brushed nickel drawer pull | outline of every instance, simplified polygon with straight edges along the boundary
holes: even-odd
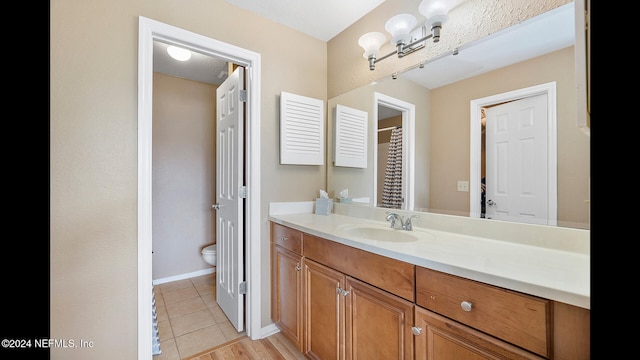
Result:
[[[461,307],[464,311],[469,312],[472,310],[472,303],[467,301],[463,301],[461,304]]]
[[[283,241],[287,241],[288,239],[288,237],[283,237],[281,238]]]
[[[421,334],[422,330],[422,328],[420,327],[412,327],[411,332],[412,330],[413,335],[418,336]]]
[[[295,268],[296,271],[300,271],[301,269],[300,265],[296,265]]]

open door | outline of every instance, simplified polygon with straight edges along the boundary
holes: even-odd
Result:
[[[216,194],[217,203],[212,207],[216,210],[217,238],[216,300],[237,331],[244,331],[244,305],[245,301],[244,262],[244,164],[244,68],[238,66],[235,71],[218,87],[216,96],[217,106],[216,114],[217,132],[217,182]]]

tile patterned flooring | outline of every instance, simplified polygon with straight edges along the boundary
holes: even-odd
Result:
[[[161,354],[153,356],[153,360],[180,360],[240,337],[244,336],[246,332],[237,332],[216,302],[215,273],[176,281],[154,286]]]

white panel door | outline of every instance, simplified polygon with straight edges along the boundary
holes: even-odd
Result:
[[[549,206],[547,193],[548,189],[547,158],[548,150],[547,141],[547,94],[542,94],[495,106],[487,109],[486,136],[486,218],[540,224],[548,224]]]
[[[244,201],[241,191],[244,184],[243,168],[244,132],[243,126],[244,112],[244,104],[239,95],[244,88],[244,68],[238,67],[217,90],[217,162],[216,217],[217,227],[216,232],[217,254],[216,277],[217,286],[216,291],[216,301],[238,332],[244,330],[244,294],[240,287],[244,280],[244,228],[243,223]]]

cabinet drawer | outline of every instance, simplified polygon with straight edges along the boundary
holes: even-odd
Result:
[[[552,357],[551,345],[552,333],[553,306],[551,301],[463,278],[416,266],[416,303],[420,306],[482,331],[535,353],[548,358]],[[463,301],[471,304],[471,311],[465,311],[462,307]]]
[[[274,223],[271,223],[271,241],[275,244],[281,246],[298,254],[302,254],[302,232],[285,226]]]
[[[308,234],[303,234],[304,256],[358,279],[368,283],[412,302],[414,301],[415,277],[415,265],[372,253]]]

